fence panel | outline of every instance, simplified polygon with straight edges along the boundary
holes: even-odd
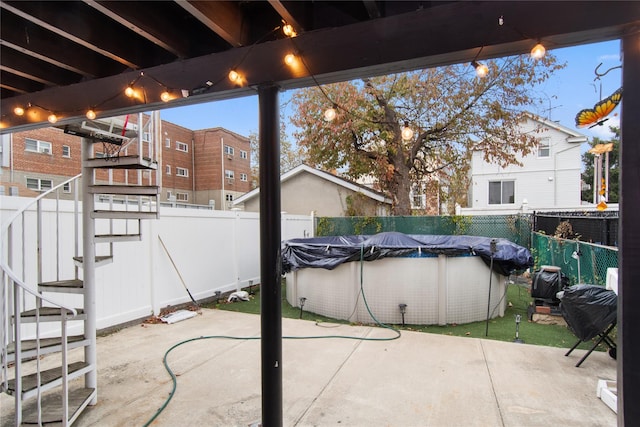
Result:
[[[531,251],[534,259],[536,269],[543,265],[551,265],[561,267],[563,273],[568,276],[571,284],[583,283],[600,285],[604,286],[606,282],[607,268],[618,268],[618,248],[610,247],[573,240],[562,239],[535,232],[532,235]]]
[[[460,235],[469,235],[504,238],[525,247],[529,247],[532,219],[530,214],[520,214],[516,215],[464,216],[417,216],[367,217],[322,217],[316,219],[316,236],[358,235],[368,235],[392,231],[401,232],[407,234]]]

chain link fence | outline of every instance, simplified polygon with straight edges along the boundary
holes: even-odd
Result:
[[[605,286],[606,282],[607,268],[618,268],[618,248],[610,247],[573,240],[562,239],[534,232],[531,241],[531,252],[534,258],[534,270],[543,265],[551,265],[560,267],[562,271],[569,279],[571,285],[581,283]]]
[[[458,235],[468,235],[501,238],[507,239],[517,244],[529,248],[530,242],[532,219],[531,214],[519,214],[515,215],[465,216],[401,216],[379,217],[324,217],[316,218],[315,231],[317,236],[364,235],[370,235],[382,232],[394,231],[409,234]]]

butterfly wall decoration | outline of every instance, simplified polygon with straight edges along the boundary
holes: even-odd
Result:
[[[584,109],[577,113],[576,118],[575,117],[576,126],[580,128],[587,127],[591,128],[599,125],[602,126],[604,122],[608,120],[608,116],[616,107],[620,102],[622,98],[622,88],[620,88],[608,97],[596,103],[593,109]]]

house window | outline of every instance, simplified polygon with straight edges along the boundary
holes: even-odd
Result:
[[[63,186],[63,192],[66,193],[71,193],[71,188],[70,183],[65,183]]]
[[[233,201],[233,194],[226,194],[225,197],[226,201]]]
[[[537,153],[538,151],[538,158],[546,158],[550,157],[550,142],[549,138],[543,138],[539,140]]]
[[[412,206],[410,206],[414,209],[422,209],[423,207],[423,196],[420,194],[413,194],[412,197]]]
[[[185,202],[188,201],[188,193],[178,192],[176,194],[176,199],[177,201],[181,201]]]
[[[49,142],[42,141],[26,138],[25,141],[25,151],[37,152],[45,154],[52,154],[52,144]]]
[[[246,173],[240,173],[240,180],[244,182],[246,182],[248,179],[248,177]]]
[[[188,169],[179,167],[176,167],[176,175],[179,176],[183,177],[187,177],[189,176]]]
[[[247,159],[248,155],[247,151],[241,150],[240,153],[240,158],[243,159]]]
[[[489,204],[511,204],[515,203],[515,181],[493,181],[489,183]]]
[[[44,191],[49,190],[53,187],[52,184],[52,180],[44,179],[30,178],[26,178],[26,184],[27,188],[36,191]]]
[[[167,175],[171,175],[171,166],[169,165],[165,165],[165,174]]]
[[[170,148],[171,146],[171,140],[170,138],[166,138],[165,141],[165,146],[166,148]]]
[[[228,179],[234,179],[234,171],[232,170],[225,170],[225,177]]]
[[[226,146],[225,144],[224,149],[224,153],[228,155],[229,156],[233,156],[234,154],[234,148],[230,146]]]
[[[145,132],[144,131],[142,140],[145,142],[147,142],[151,141],[151,136],[150,132]]]
[[[62,148],[62,156],[68,158],[72,157],[71,156],[70,151],[70,146],[66,145],[63,145]]]
[[[187,144],[182,142],[176,141],[176,149],[177,151],[188,152],[188,146]]]

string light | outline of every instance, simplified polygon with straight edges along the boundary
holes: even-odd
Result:
[[[57,122],[58,120],[58,118],[56,114],[54,113],[50,113],[48,116],[47,120],[51,123],[53,124]]]
[[[168,89],[166,89],[161,93],[160,97],[163,102],[167,102],[171,100],[171,94]]]
[[[475,60],[471,62],[472,67],[474,67],[477,76],[481,78],[485,77],[488,73],[488,68],[485,64],[479,63]]]
[[[330,122],[334,120],[336,116],[337,112],[336,111],[336,105],[334,104],[333,106],[328,108],[324,113],[324,117],[325,121]]]
[[[241,84],[243,80],[243,79],[242,75],[235,70],[231,70],[228,75],[229,80],[233,83],[236,84]]]
[[[545,55],[546,51],[545,47],[540,43],[537,43],[532,49],[530,53],[532,58],[536,60],[542,59]]]
[[[87,109],[86,115],[85,113],[86,118],[90,120],[94,120],[96,117],[96,113],[93,109],[89,109],[88,111]]]
[[[409,122],[405,121],[404,126],[401,132],[401,136],[404,141],[408,141],[412,139],[414,135],[414,131],[410,128],[408,123]]]
[[[296,55],[292,53],[288,53],[290,54],[285,55],[284,60],[285,64],[286,64],[289,66],[293,66],[297,61]]]
[[[297,36],[297,33],[294,28],[291,24],[287,24],[285,23],[282,28],[284,35],[292,38]]]
[[[19,116],[23,116],[25,112],[25,109],[23,107],[19,106],[17,107],[15,107],[14,110],[13,109],[15,115]]]
[[[126,96],[130,98],[133,97],[134,97],[135,93],[135,88],[134,90],[133,85],[128,85],[124,92]]]

